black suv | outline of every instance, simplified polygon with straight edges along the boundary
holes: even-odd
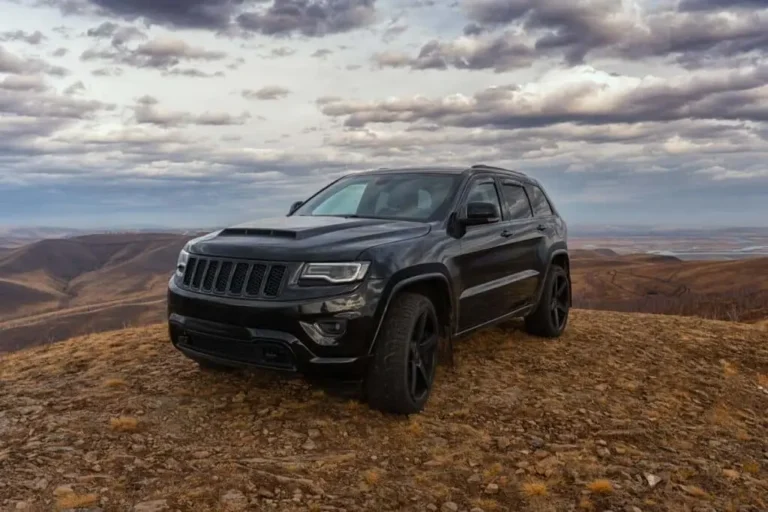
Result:
[[[368,405],[383,411],[408,414],[420,411],[428,399],[435,373],[439,344],[449,347],[454,339],[511,317],[524,317],[527,331],[543,337],[558,337],[566,327],[571,301],[567,227],[539,183],[522,173],[483,165],[455,169],[437,168],[385,169],[343,176],[304,201],[293,204],[288,215],[234,226],[191,240],[180,254],[176,271],[169,283],[168,306],[170,336],[174,346],[205,368],[248,366],[362,380]]]

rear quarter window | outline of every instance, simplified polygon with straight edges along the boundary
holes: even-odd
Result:
[[[549,202],[541,189],[537,186],[531,184],[530,188],[531,196],[531,203],[534,211],[534,215],[538,217],[553,215],[553,210]]]

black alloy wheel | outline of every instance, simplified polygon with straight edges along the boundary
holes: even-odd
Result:
[[[568,314],[568,305],[569,299],[568,280],[566,275],[558,274],[553,280],[552,298],[550,304],[550,313],[553,326],[559,331],[563,329],[567,320]]]
[[[436,365],[436,358],[439,336],[437,319],[433,309],[424,309],[419,316],[413,327],[410,338],[410,346],[408,364],[408,387],[412,401],[419,402],[429,393],[433,382]]]

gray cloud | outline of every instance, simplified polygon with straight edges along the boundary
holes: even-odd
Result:
[[[141,44],[133,48],[122,46],[110,48],[92,48],[82,53],[80,57],[82,61],[89,61],[104,60],[119,64],[140,68],[153,68],[167,70],[185,61],[217,61],[225,59],[227,55],[222,52],[210,51],[200,47],[191,46],[183,40],[172,38],[157,38]]]
[[[497,72],[503,72],[518,68],[528,67],[536,60],[536,51],[515,35],[508,34],[469,40],[465,39],[446,43],[435,40],[431,41],[423,46],[418,55],[413,58],[405,54],[384,52],[374,55],[374,62],[381,67],[408,67],[419,70],[430,69],[446,69],[450,67],[461,69],[493,69]]]
[[[725,10],[741,8],[746,9],[764,9],[768,8],[768,0],[681,0],[678,8],[682,11],[721,10]]]
[[[143,40],[147,39],[147,35],[139,29],[133,26],[122,26],[112,22],[107,21],[94,28],[87,30],[86,35],[93,38],[102,39],[110,39],[113,46],[121,46],[133,40]]]
[[[237,116],[223,112],[211,112],[207,111],[201,114],[193,114],[186,112],[164,110],[158,107],[158,100],[151,96],[146,95],[138,99],[134,109],[134,115],[136,123],[141,124],[149,124],[167,127],[190,125],[225,126],[226,125],[242,125],[251,117],[249,113],[245,112]]]
[[[32,33],[28,33],[22,30],[18,30],[14,31],[8,31],[0,33],[0,40],[5,41],[21,41],[33,45],[37,45],[47,39],[43,33],[38,30]]]
[[[257,90],[246,89],[242,91],[241,95],[244,98],[252,100],[275,100],[284,98],[289,95],[291,91],[285,87],[277,86],[266,86]]]
[[[213,73],[209,73],[195,68],[175,68],[163,72],[163,76],[173,76],[191,78],[208,78],[223,77],[226,75],[221,71],[217,71]]]
[[[451,41],[433,40],[423,45],[418,54],[388,53],[375,55],[373,60],[383,67],[408,67],[414,69],[493,69],[498,72],[527,67],[540,60],[554,57],[561,58],[569,65],[582,64],[588,56],[641,60],[651,57],[672,59],[688,67],[704,67],[735,56],[764,56],[768,48],[768,10],[756,11],[747,8],[768,9],[766,1],[742,0],[730,3],[708,0],[683,2],[680,10],[664,10],[643,14],[627,9],[627,3],[613,0],[585,0],[570,2],[555,0],[464,0],[462,5],[470,23],[464,28],[464,36]]]
[[[375,0],[273,0],[272,4],[265,8],[240,14],[236,19],[239,26],[246,30],[268,35],[284,35],[299,34],[311,37],[318,37],[330,34],[346,32],[369,25],[375,20]]]
[[[57,49],[51,54],[55,57],[62,57],[66,55],[69,51],[67,48],[61,47]]]
[[[7,75],[0,83],[0,89],[3,89],[11,91],[31,91],[40,92],[48,90],[49,86],[45,81],[41,75]]]
[[[32,58],[22,58],[8,51],[2,46],[0,46],[0,72],[18,74],[29,74],[44,73],[56,76],[67,76],[70,72],[63,67],[52,65],[40,59]]]
[[[192,0],[181,2],[158,2],[151,0],[41,0],[45,4],[57,6],[66,14],[111,16],[130,21],[141,19],[146,23],[178,28],[208,29],[224,34],[230,34],[237,30],[272,35],[286,35],[298,34],[314,37],[350,31],[368,25],[375,20],[375,0]]]
[[[317,50],[310,55],[312,56],[310,57],[323,59],[327,57],[333,53],[333,51],[329,49],[322,48]]]
[[[12,116],[21,116],[48,119],[66,119],[77,120],[92,119],[97,113],[114,109],[114,106],[93,100],[78,99],[49,92],[47,87],[42,84],[35,84],[30,81],[24,89],[21,82],[11,83],[4,81],[0,91],[0,113]]]
[[[493,127],[510,129],[566,123],[595,124],[657,122],[685,119],[715,119],[764,122],[768,121],[768,67],[758,67],[747,70],[729,73],[703,72],[676,83],[657,80],[648,81],[597,74],[570,83],[561,82],[554,86],[524,89],[516,85],[489,88],[470,97],[458,95],[440,99],[430,99],[421,97],[362,103],[343,100],[324,100],[319,104],[322,112],[330,117],[343,118],[346,126],[361,127],[371,123],[408,123],[425,122],[457,127]]]

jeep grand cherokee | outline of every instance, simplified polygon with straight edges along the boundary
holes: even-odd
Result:
[[[566,329],[571,296],[566,224],[540,184],[523,173],[482,165],[465,168],[427,168],[385,169],[343,176],[304,201],[293,204],[287,216],[263,219],[227,228],[190,241],[181,252],[168,289],[169,332],[174,346],[205,368],[249,366],[357,379],[363,382],[368,404],[382,411],[407,414],[423,410],[434,381],[438,345],[512,317],[524,317],[527,332],[545,337],[557,337]]]

